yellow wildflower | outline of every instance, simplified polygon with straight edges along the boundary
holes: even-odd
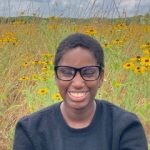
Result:
[[[48,79],[48,77],[44,76],[42,77],[41,78],[42,81],[47,81]]]
[[[123,23],[120,23],[115,25],[114,26],[113,28],[116,30],[120,30],[128,28],[127,27],[127,25]]]
[[[42,69],[43,72],[47,72],[48,71],[48,67],[46,66],[45,65]]]
[[[141,63],[140,61],[141,65],[147,66],[150,66],[150,58],[141,58]]]
[[[4,36],[7,37],[13,37],[15,34],[12,32],[5,32]]]
[[[147,68],[143,66],[139,67],[140,66],[134,68],[134,73],[138,74],[142,74],[145,73],[146,69],[147,71]]]
[[[44,95],[48,93],[48,89],[46,88],[43,88],[39,89],[37,93],[40,95]]]
[[[93,29],[89,29],[85,30],[85,33],[92,36],[93,35],[97,34],[97,31]]]
[[[130,58],[130,61],[132,61],[135,62],[133,61],[140,62],[141,60],[141,56],[137,56],[134,58]]]
[[[127,69],[128,70],[132,70],[135,66],[135,64],[131,62],[127,62],[129,63],[125,63],[123,66],[123,68]]]
[[[42,66],[43,65],[47,65],[48,64],[44,61],[41,61]]]
[[[51,61],[45,61],[41,62],[41,64],[46,65],[52,65],[53,63],[52,59]]]
[[[150,49],[147,49],[143,51],[145,54],[150,55]]]
[[[123,44],[123,40],[117,39],[116,40],[112,40],[112,44],[117,45],[119,45]]]
[[[143,49],[148,48],[149,50],[150,46],[150,42],[148,42],[146,43],[141,45],[140,48]]]
[[[29,80],[29,77],[21,77],[20,76],[19,81],[22,81]]]
[[[28,65],[28,63],[26,62],[22,64],[23,67],[27,67]]]
[[[107,43],[106,44],[105,42],[104,47],[109,48],[113,47],[112,46],[111,44]]]
[[[45,62],[49,65],[53,65],[53,61],[51,60],[52,61],[47,61]]]
[[[32,61],[32,64],[41,64],[42,62],[38,60],[34,60],[36,61]]]
[[[57,93],[53,95],[52,98],[54,101],[62,101],[62,97],[61,97],[60,93]]]

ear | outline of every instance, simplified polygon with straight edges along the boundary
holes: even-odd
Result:
[[[103,70],[100,74],[98,85],[98,88],[100,88],[103,82],[104,78],[104,72]]]

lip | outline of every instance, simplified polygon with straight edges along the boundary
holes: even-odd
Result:
[[[88,95],[88,91],[68,91],[68,94],[71,100],[76,102],[80,102],[84,100],[87,96]]]

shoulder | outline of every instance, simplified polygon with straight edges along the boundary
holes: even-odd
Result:
[[[99,106],[99,108],[100,106],[102,110],[103,108],[103,113],[107,114],[107,115],[111,116],[112,120],[118,124],[122,124],[124,125],[128,123],[139,122],[140,122],[140,121],[136,114],[132,112],[130,112],[114,104],[112,104],[112,103],[105,100],[97,100],[97,102]]]
[[[55,104],[50,106],[42,109],[29,115],[23,117],[18,121],[17,126],[21,126],[27,128],[37,128],[41,125],[47,124],[48,122],[53,120],[56,115],[57,111],[56,113],[56,110],[59,105],[59,103],[57,103]]]
[[[116,141],[120,141],[120,147],[125,147],[120,149],[135,149],[139,150],[142,149],[146,149],[147,145],[147,142],[145,132],[141,122],[136,114],[123,109],[111,103],[104,100],[99,100],[101,101],[97,101],[98,105],[99,105],[99,109],[102,109],[102,115],[106,116],[105,117],[106,122],[109,122],[109,124],[112,128],[112,131],[114,139],[113,141],[116,142]],[[135,147],[138,146],[139,146],[139,148]]]

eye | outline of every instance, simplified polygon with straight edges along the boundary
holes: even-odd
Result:
[[[91,68],[86,68],[82,70],[82,75],[85,77],[92,77],[98,74],[98,69],[93,67]]]
[[[74,70],[72,68],[64,67],[60,67],[58,70],[58,74],[62,76],[67,76],[67,77],[75,75],[74,74]]]

